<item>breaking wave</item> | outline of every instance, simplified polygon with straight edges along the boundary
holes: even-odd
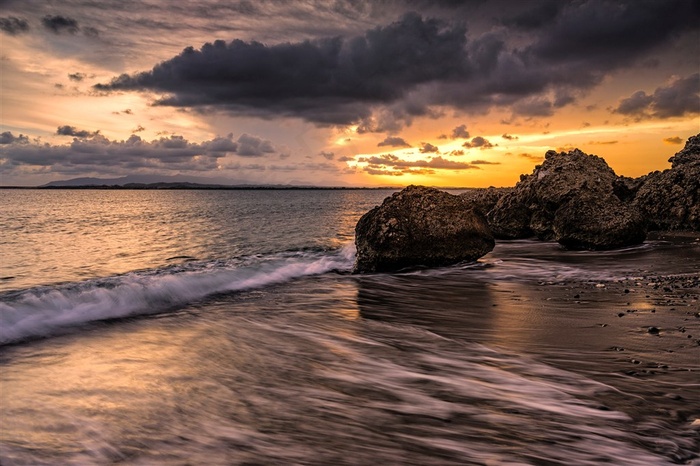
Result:
[[[296,278],[336,271],[343,272],[351,270],[355,254],[354,245],[347,245],[341,249],[329,252],[289,252],[230,261],[191,262],[177,266],[55,286],[40,287],[0,294],[0,344],[12,343],[29,338],[49,335],[60,329],[96,321],[161,312],[193,302],[214,294],[259,288],[288,281]]]

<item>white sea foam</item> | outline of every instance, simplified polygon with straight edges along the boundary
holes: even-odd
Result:
[[[32,337],[48,335],[59,329],[95,321],[160,312],[198,300],[213,294],[259,288],[305,276],[320,274],[332,271],[348,271],[352,266],[355,252],[354,245],[347,245],[338,251],[321,253],[317,252],[290,253],[263,257],[232,265],[213,263],[188,264],[187,268],[169,268],[145,272],[136,272],[114,277],[52,287],[35,288],[2,297],[0,303],[0,344],[5,344]]]

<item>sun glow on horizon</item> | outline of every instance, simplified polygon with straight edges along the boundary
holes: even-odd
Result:
[[[626,122],[613,125],[591,125],[581,128],[564,127],[550,131],[526,131],[511,135],[507,133],[484,133],[476,143],[472,138],[462,138],[446,141],[418,137],[413,139],[426,139],[418,146],[393,148],[384,147],[355,154],[346,161],[347,167],[356,173],[353,178],[363,185],[376,186],[404,186],[412,184],[451,187],[513,186],[519,179],[520,174],[529,174],[549,150],[568,151],[577,148],[589,154],[603,157],[617,174],[636,177],[652,171],[668,168],[668,158],[681,148],[668,143],[669,139],[683,141],[700,131],[700,117],[691,120]],[[669,132],[680,135],[673,138],[668,137]],[[406,132],[407,140],[411,132]]]

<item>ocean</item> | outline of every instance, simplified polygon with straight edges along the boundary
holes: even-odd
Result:
[[[694,281],[700,274],[700,243],[697,238],[651,239],[638,247],[606,252],[571,252],[549,242],[503,241],[476,263],[390,274],[352,275],[354,228],[359,217],[392,193],[387,190],[3,190],[0,197],[0,464],[267,465],[505,465],[610,464],[633,465],[700,464],[700,327],[698,290],[664,289],[655,277]]]

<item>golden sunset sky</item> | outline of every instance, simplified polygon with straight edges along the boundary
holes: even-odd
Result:
[[[619,175],[636,176],[669,167],[667,159],[683,147],[684,140],[700,131],[700,2],[695,0],[467,1],[244,1],[200,0],[186,1],[2,0],[0,14],[2,112],[0,134],[0,184],[33,186],[78,177],[116,178],[129,175],[150,175],[228,184],[305,184],[325,186],[399,186],[411,184],[471,187],[514,185],[521,173],[530,173],[548,149],[578,149],[602,156]]]

